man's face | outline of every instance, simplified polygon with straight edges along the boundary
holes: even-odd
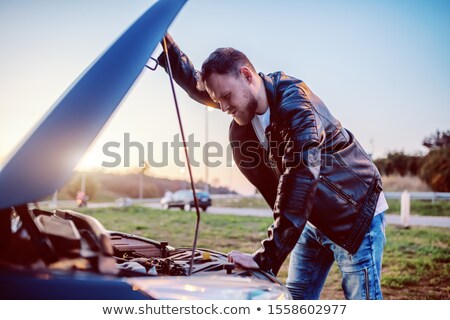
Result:
[[[237,78],[235,75],[225,74],[224,75],[212,73],[205,84],[206,89],[213,101],[219,104],[222,111],[232,115],[237,124],[242,126],[249,124],[255,115],[257,107],[257,103],[256,99],[250,90],[250,86],[241,73]]]

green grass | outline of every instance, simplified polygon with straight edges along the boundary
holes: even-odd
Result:
[[[269,207],[263,198],[243,197],[242,198],[226,199],[215,199],[213,200],[213,204],[214,206],[225,207],[229,207],[250,208],[269,208]]]
[[[382,282],[384,299],[450,299],[450,230],[445,228],[421,228],[403,229],[388,225],[387,230],[387,242],[384,254]],[[139,207],[121,208],[84,209],[80,210],[99,219],[107,229],[133,233],[160,241],[167,240],[171,246],[191,246],[193,238],[195,223],[195,213],[175,210],[165,211]],[[199,236],[198,246],[226,252],[233,250],[240,250],[246,252],[252,252],[259,248],[259,243],[267,235],[267,228],[272,222],[271,218],[250,217],[240,216],[203,214]],[[323,299],[344,299],[340,285],[340,276],[338,268],[334,265],[326,282],[322,295]],[[278,275],[281,280],[285,281],[287,274],[288,259],[284,264]]]
[[[412,200],[410,207],[411,213],[412,215],[431,216],[443,216],[450,217],[450,201],[436,201],[433,205],[432,201],[422,200]],[[400,200],[388,199],[389,209],[389,213],[395,213],[400,214]]]
[[[406,299],[450,299],[450,251],[449,242],[450,230],[442,228],[424,228],[404,229],[391,227],[387,231],[387,236],[388,242],[384,254],[382,285],[392,290],[403,290]]]
[[[169,210],[169,211],[145,208],[143,207],[134,206],[126,208],[114,208],[84,209],[78,211],[87,213],[98,219],[107,229],[121,231],[155,239],[160,241],[167,240],[171,246],[188,246],[192,244],[194,233],[196,219],[195,212],[187,212],[176,210]],[[267,233],[267,229],[271,219],[256,219],[253,217],[242,217],[230,215],[215,215],[203,214],[200,227],[200,237],[198,243],[198,247],[204,247],[226,252],[236,249],[236,243],[240,243],[240,250],[252,251],[257,249],[260,241],[264,238]]]
[[[411,215],[432,216],[450,216],[450,201],[437,201],[433,204],[431,201],[421,200],[411,200]],[[247,198],[243,198],[235,199],[214,199],[214,206],[227,207],[239,207],[244,208],[248,207],[255,208],[269,208],[265,201],[261,198]],[[389,208],[388,213],[396,214],[400,214],[400,201],[398,200],[388,199]]]

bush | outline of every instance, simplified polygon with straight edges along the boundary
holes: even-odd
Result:
[[[445,147],[430,151],[428,155],[424,157],[420,170],[420,176],[430,187],[433,191],[440,192],[450,192],[450,147]]]
[[[418,155],[407,155],[402,152],[391,152],[387,154],[387,158],[374,160],[374,162],[377,167],[382,175],[391,176],[389,175],[397,174],[401,176],[410,175],[417,175],[419,169],[421,165],[422,157]]]

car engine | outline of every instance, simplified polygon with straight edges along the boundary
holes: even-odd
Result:
[[[16,214],[12,216],[10,239],[3,246],[0,255],[0,265],[5,265],[14,269],[82,271],[125,277],[188,276],[190,263],[192,258],[192,248],[186,247],[178,248],[170,247],[167,241],[157,241],[125,233],[107,231],[98,220],[90,216],[69,210],[56,210],[52,212],[33,208],[29,213],[39,232],[31,232],[29,225]],[[272,282],[280,283],[274,276],[261,270],[250,270],[238,267],[228,262],[226,254],[208,249],[196,249],[193,263],[192,276],[199,276],[209,274],[244,277],[268,280]]]

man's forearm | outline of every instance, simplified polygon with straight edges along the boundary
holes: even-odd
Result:
[[[166,35],[166,42],[170,38],[171,44],[167,43],[168,51],[172,73],[175,81],[187,92],[190,97],[200,103],[216,108],[218,108],[218,106],[210,97],[206,91],[201,91],[197,89],[197,72],[189,58],[184,54],[170,36],[171,35]],[[168,73],[166,57],[163,51],[158,58],[158,62]]]

